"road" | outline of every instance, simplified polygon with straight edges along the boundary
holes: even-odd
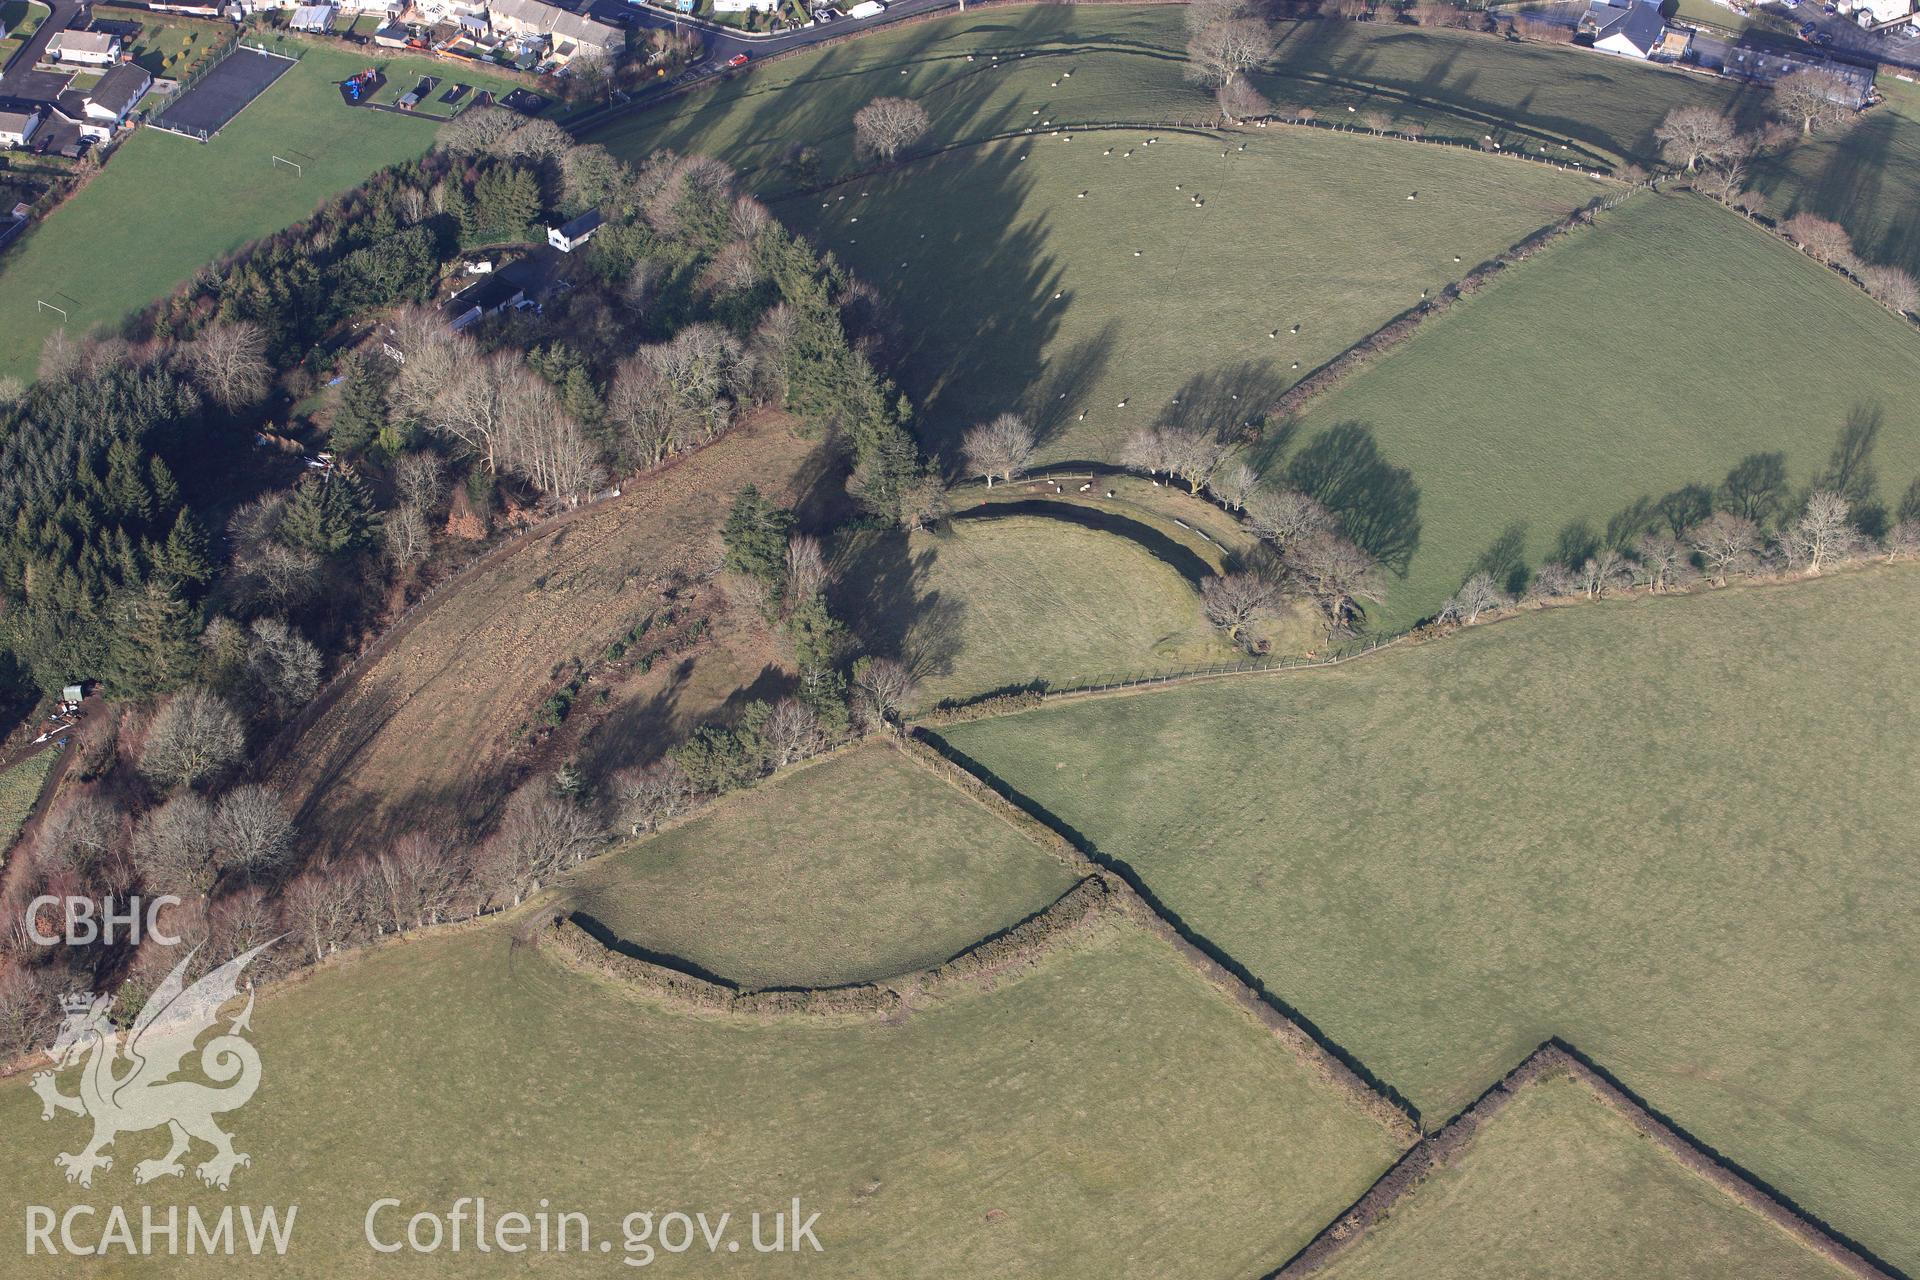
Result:
[[[0,97],[17,97],[37,100],[40,96],[35,90],[33,67],[41,58],[52,36],[70,25],[81,11],[81,0],[40,0],[52,10],[35,32],[0,71]]]
[[[620,0],[592,0],[587,11],[597,19],[619,26],[637,26],[665,29],[694,29],[707,41],[703,59],[687,68],[673,83],[680,84],[725,72],[728,60],[743,53],[755,59],[854,33],[863,32],[907,17],[956,7],[960,0],[894,0],[883,14],[859,20],[844,17],[822,25],[764,35],[751,35],[727,27],[674,14],[666,10]]]

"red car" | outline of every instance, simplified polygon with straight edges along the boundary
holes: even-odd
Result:
[[[745,65],[749,60],[749,54],[745,53],[740,53],[729,59],[725,66],[732,68],[736,68]]]

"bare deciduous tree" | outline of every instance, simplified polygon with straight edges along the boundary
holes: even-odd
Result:
[[[1260,475],[1254,468],[1245,462],[1241,462],[1228,469],[1225,474],[1214,477],[1209,483],[1209,487],[1217,499],[1227,508],[1241,510],[1247,506],[1249,500],[1258,490]]]
[[[381,931],[399,933],[437,923],[452,916],[468,871],[457,844],[444,835],[412,830],[375,855],[366,871]]]
[[[213,828],[220,868],[253,879],[271,874],[291,854],[293,826],[273,789],[257,784],[238,786],[221,797],[216,810]]]
[[[508,803],[504,817],[482,852],[481,875],[490,897],[497,902],[515,905],[542,883],[584,859],[598,843],[599,832],[590,815],[580,804],[553,794],[542,784],[527,784]]]
[[[1850,269],[1857,261],[1847,232],[1838,223],[1815,215],[1802,213],[1791,217],[1781,224],[1781,231],[1804,251],[1817,260],[1830,265]]]
[[[1264,21],[1249,17],[1239,17],[1216,22],[1197,32],[1189,43],[1187,77],[1211,87],[1230,85],[1244,72],[1271,58],[1275,42],[1274,30]]]
[[[669,757],[642,768],[622,770],[613,775],[612,784],[617,820],[633,834],[643,834],[691,810],[698,799],[697,789],[678,762]]]
[[[1009,482],[1027,467],[1035,450],[1034,432],[1017,414],[1003,413],[990,422],[973,427],[963,437],[962,448],[971,470],[985,479],[989,488],[996,476]]]
[[[316,867],[307,871],[287,887],[282,898],[283,920],[313,957],[314,963],[319,963],[352,938],[358,918],[358,886],[350,870],[337,867]]]
[[[1843,559],[1857,544],[1858,536],[1850,522],[1850,506],[1846,499],[1834,492],[1822,490],[1811,495],[1801,516],[1785,533],[1784,541],[1791,563],[1804,568],[1807,574],[1816,575],[1836,560]]]
[[[906,666],[895,659],[883,657],[863,657],[854,664],[852,684],[863,716],[873,727],[897,725],[918,696],[919,682]]]
[[[1688,545],[1700,558],[1715,586],[1725,586],[1729,574],[1745,572],[1755,564],[1761,544],[1757,525],[1750,519],[1728,512],[1718,512],[1688,533]]]
[[[1272,113],[1272,105],[1246,77],[1240,76],[1216,88],[1216,104],[1225,123],[1236,124],[1244,120],[1266,116]]]
[[[1261,489],[1250,495],[1246,504],[1245,515],[1248,526],[1258,537],[1282,550],[1298,538],[1332,527],[1332,517],[1318,501],[1297,491]]]
[[[133,833],[132,854],[145,886],[150,890],[190,897],[205,895],[212,888],[216,875],[214,863],[214,810],[198,793],[184,790],[144,816]]]
[[[202,688],[189,688],[171,696],[153,717],[140,758],[140,771],[157,785],[168,788],[193,785],[213,777],[238,760],[245,748],[244,730],[239,718],[223,700]]]
[[[1911,275],[1901,269],[1890,266],[1871,266],[1860,272],[1862,282],[1868,293],[1897,314],[1905,315],[1920,312],[1920,291]]]
[[[1772,99],[1773,111],[1784,120],[1798,125],[1803,135],[1811,135],[1821,129],[1847,120],[1854,113],[1846,103],[1852,92],[1846,80],[1833,72],[1816,68],[1792,73],[1774,84]]]
[[[187,348],[187,358],[195,379],[208,396],[225,408],[232,409],[255,403],[264,396],[271,379],[271,369],[265,357],[265,337],[258,325],[245,321],[220,321],[207,326]]]
[[[1692,576],[1691,564],[1687,549],[1670,532],[1647,533],[1638,540],[1635,549],[1639,580],[1653,592],[1665,592],[1685,584]]]
[[[1513,602],[1488,573],[1479,572],[1470,576],[1455,595],[1445,602],[1439,614],[1443,620],[1472,625],[1484,614],[1507,606]]]
[[[388,559],[396,569],[403,572],[425,560],[431,551],[431,530],[420,508],[412,504],[405,504],[385,514],[381,530],[383,545]]]
[[[263,708],[281,716],[304,705],[317,693],[320,682],[321,658],[316,647],[280,618],[260,618],[251,625],[248,646],[248,672]]]
[[[827,585],[828,577],[827,563],[819,540],[809,535],[795,535],[789,539],[786,555],[786,597],[789,602],[796,603],[810,599]]]
[[[809,707],[793,698],[784,698],[774,705],[762,728],[771,767],[780,768],[811,757],[824,748],[826,739],[818,717]]]
[[[433,454],[422,450],[413,450],[402,453],[394,462],[394,485],[403,503],[417,508],[424,514],[432,513],[446,497],[447,487],[445,468],[440,459]]]
[[[1237,640],[1242,638],[1243,629],[1250,623],[1271,613],[1283,598],[1280,583],[1269,575],[1256,571],[1242,571],[1207,578],[1202,585],[1203,612],[1212,624],[1226,631]]]
[[[914,101],[896,97],[881,97],[873,100],[856,112],[854,118],[856,147],[861,153],[872,156],[883,162],[891,162],[902,150],[923,136],[929,126],[928,113]]]
[[[1281,547],[1283,560],[1317,599],[1335,630],[1351,631],[1363,616],[1363,603],[1382,603],[1385,599],[1385,582],[1376,560],[1362,549],[1330,529],[1323,527],[1310,530]]]
[[[1897,523],[1888,531],[1885,540],[1885,548],[1889,562],[1899,559],[1912,559],[1920,557],[1920,520],[1905,520]]]
[[[1683,106],[1670,111],[1656,131],[1662,156],[1669,163],[1692,174],[1700,164],[1744,156],[1748,149],[1731,117],[1706,106]]]

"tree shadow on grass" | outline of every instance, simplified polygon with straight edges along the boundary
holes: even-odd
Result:
[[[834,615],[846,619],[866,652],[896,658],[922,680],[950,675],[959,652],[967,604],[926,585],[939,553],[938,545],[914,551],[907,533],[897,530],[864,533],[835,548],[833,557],[834,581],[828,592]]]
[[[1419,513],[1420,491],[1409,469],[1391,464],[1382,456],[1370,425],[1348,421],[1327,428],[1303,446],[1285,467],[1288,485],[1311,496],[1340,518],[1347,537],[1397,574],[1404,575],[1419,542],[1421,527]]]
[[[1244,361],[1190,377],[1158,415],[1158,424],[1186,430],[1203,430],[1224,441],[1262,439],[1267,423],[1267,412],[1286,389],[1288,381],[1277,372],[1271,360],[1259,359]]]

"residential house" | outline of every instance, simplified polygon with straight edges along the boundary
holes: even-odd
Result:
[[[0,110],[0,150],[26,147],[37,132],[42,122],[42,115],[38,110],[18,109]]]
[[[83,91],[67,90],[62,92],[57,101],[58,112],[77,125],[82,136],[97,141],[108,141],[122,127],[152,85],[152,76],[133,63],[124,63],[109,69],[91,89]]]
[[[564,253],[571,253],[574,249],[587,242],[604,221],[602,215],[596,210],[581,215],[558,227],[547,227],[547,236],[550,246]]]
[[[487,9],[492,30],[499,35],[548,38],[556,60],[563,63],[583,54],[610,57],[625,46],[625,34],[620,29],[586,16],[575,14],[543,0],[489,0]]]
[[[47,55],[58,61],[93,66],[108,66],[118,61],[123,46],[118,36],[102,32],[64,30],[55,34],[46,47]]]
[[[1618,6],[1599,0],[1592,0],[1579,25],[1579,31],[1591,35],[1594,48],[1598,51],[1639,60],[1650,60],[1663,44],[1668,30],[1657,6],[1637,0]]]

